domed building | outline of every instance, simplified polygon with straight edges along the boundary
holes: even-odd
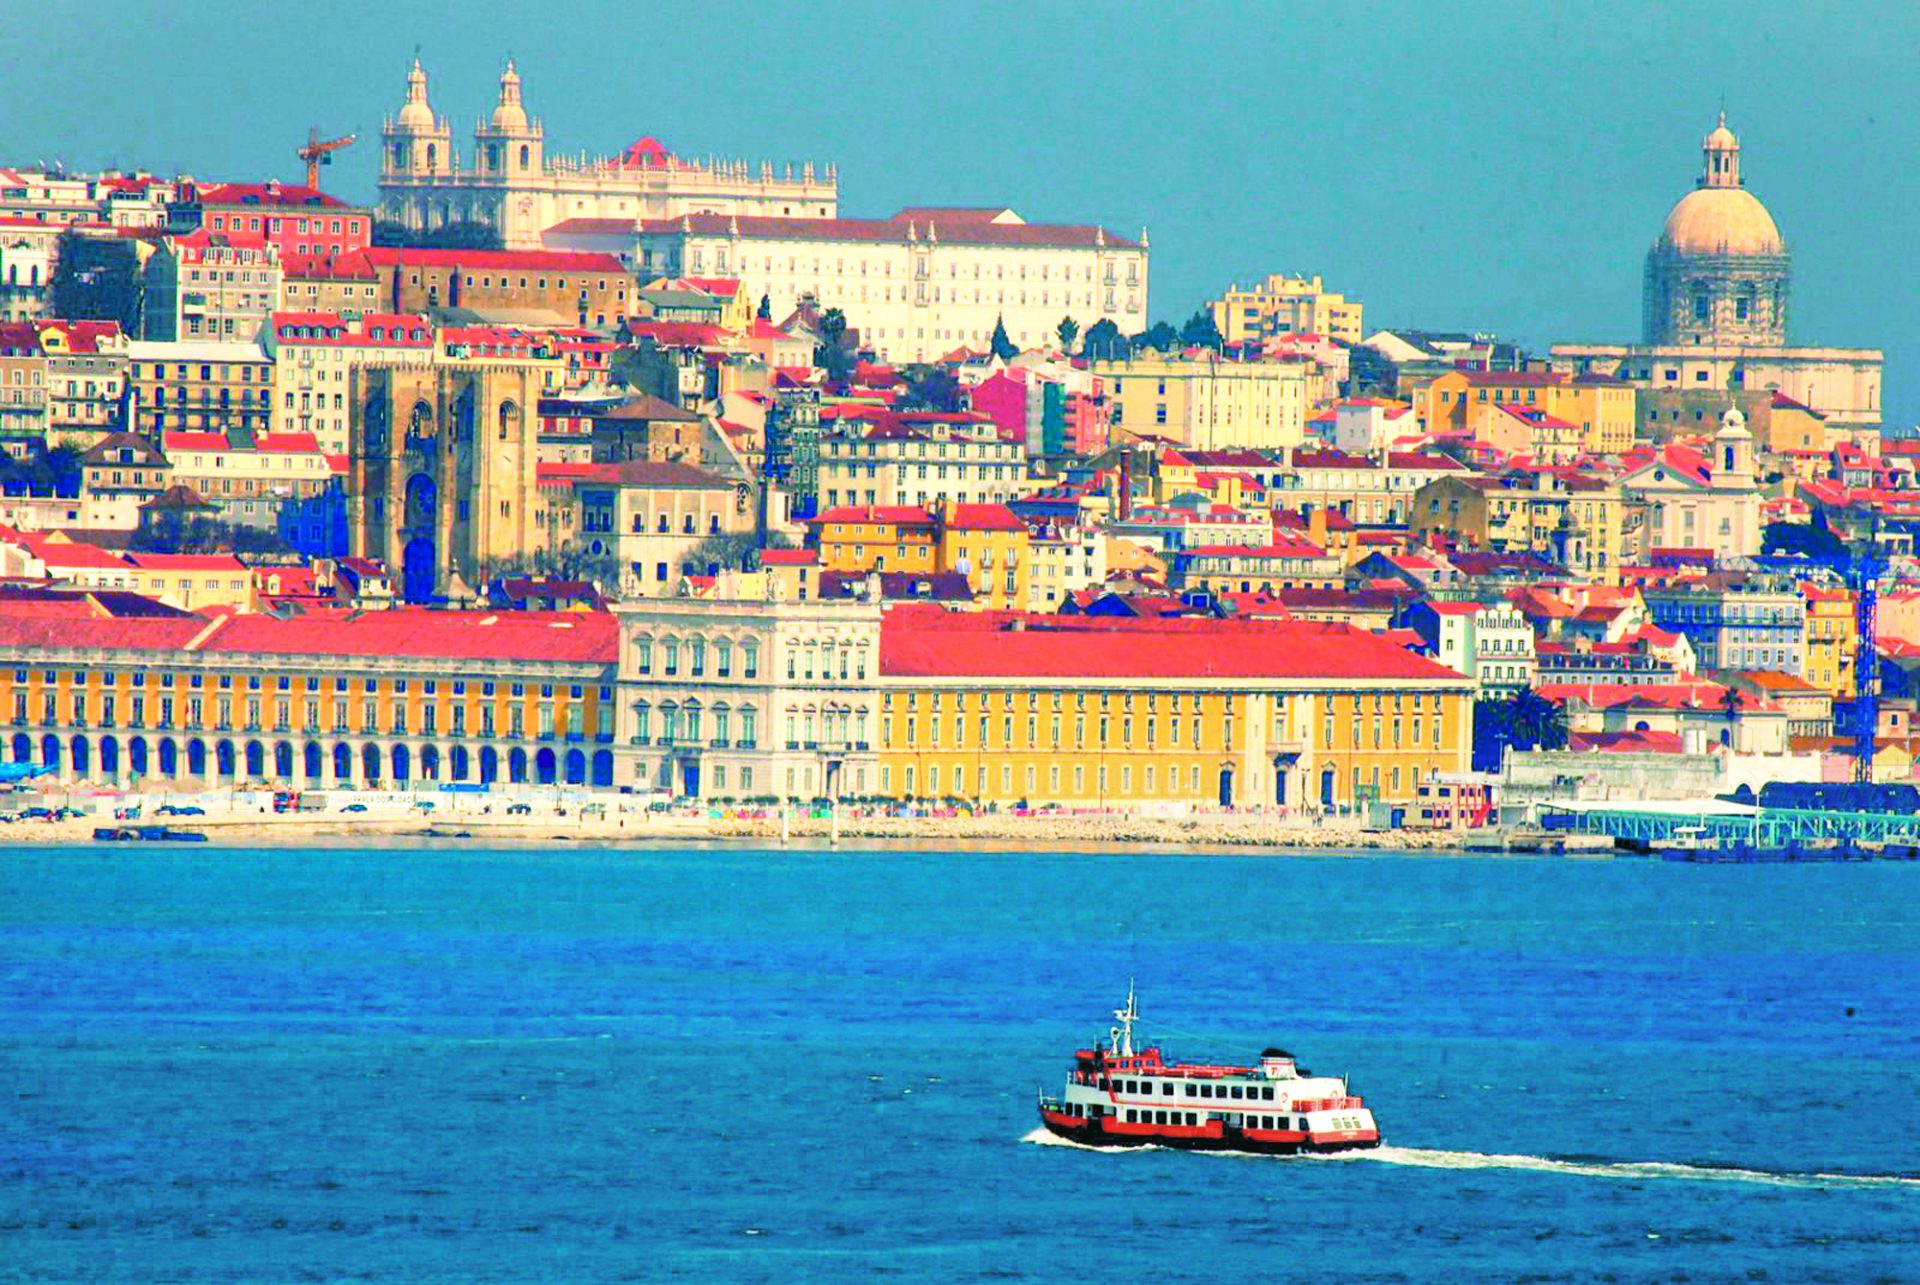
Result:
[[[1727,126],[1724,111],[1715,129],[1703,140],[1703,169],[1697,187],[1674,206],[1646,260],[1644,293],[1644,336],[1649,344],[1736,344],[1778,347],[1786,345],[1790,255],[1770,211],[1742,183],[1739,139]]]
[[[1641,343],[1556,343],[1550,348],[1554,367],[1573,374],[1602,376],[1628,383],[1637,389],[1637,431],[1641,437],[1663,442],[1678,436],[1708,436],[1728,405],[1736,405],[1755,426],[1762,449],[1772,448],[1769,407],[1780,399],[1810,409],[1833,431],[1879,427],[1883,353],[1878,349],[1788,345],[1791,252],[1769,209],[1744,184],[1741,140],[1727,125],[1724,113],[1702,143],[1702,165],[1695,187],[1672,206],[1644,263]]]

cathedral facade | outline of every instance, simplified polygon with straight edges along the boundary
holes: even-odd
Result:
[[[692,161],[676,156],[653,138],[642,138],[613,157],[548,156],[542,122],[529,115],[522,100],[520,76],[511,60],[501,77],[498,101],[491,114],[476,126],[469,164],[456,151],[451,122],[430,107],[426,73],[416,58],[408,77],[407,99],[399,112],[383,124],[379,216],[420,232],[465,222],[495,228],[505,249],[538,249],[543,230],[567,219],[659,219],[701,213],[832,219],[838,212],[837,174],[833,166],[776,167],[731,159]]]
[[[544,535],[535,529],[539,375],[530,365],[451,365],[423,360],[357,368],[351,373],[355,414],[348,444],[348,542],[351,555],[382,560],[409,601],[468,597],[498,560],[522,558],[543,544]]]

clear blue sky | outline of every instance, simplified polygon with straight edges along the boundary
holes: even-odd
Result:
[[[1693,184],[1700,142],[1724,96],[1752,188],[1772,209],[1794,252],[1795,341],[1886,348],[1889,423],[1920,422],[1920,341],[1912,332],[1919,295],[1920,85],[1912,70],[1920,13],[1912,3],[1471,4],[905,4],[495,3],[280,6],[198,2],[169,12],[135,0],[16,0],[0,50],[0,160],[135,165],[214,178],[297,177],[292,149],[311,125],[363,135],[325,180],[347,198],[372,200],[380,119],[402,101],[406,66],[417,44],[432,76],[433,101],[463,135],[492,104],[501,60],[513,53],[552,150],[609,151],[650,132],[681,153],[838,162],[845,213],[881,215],[908,203],[1010,204],[1030,219],[1100,221],[1122,232],[1152,231],[1154,315],[1179,321],[1211,290],[1273,270],[1317,272],[1366,303],[1369,324],[1493,329],[1529,343],[1638,338],[1641,260],[1670,205]]]

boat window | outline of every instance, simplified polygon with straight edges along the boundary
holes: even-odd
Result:
[[[1230,1093],[1231,1098],[1237,1100],[1242,1098],[1242,1088],[1238,1085],[1231,1086]]]
[[[1185,1095],[1189,1097],[1193,1097],[1197,1095],[1197,1086],[1188,1082],[1185,1086]]]
[[[1174,1096],[1176,1093],[1176,1087],[1173,1081],[1168,1081],[1162,1084],[1162,1092],[1167,1096]]]
[[[1213,1085],[1204,1084],[1199,1087],[1199,1096],[1209,1098],[1213,1097]]]
[[[1272,1101],[1275,1097],[1275,1089],[1270,1087],[1262,1087],[1261,1096],[1263,1100]]]

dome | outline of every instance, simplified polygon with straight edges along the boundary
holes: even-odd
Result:
[[[522,132],[529,128],[529,120],[521,100],[521,81],[513,60],[509,59],[505,70],[500,80],[500,95],[498,103],[490,116],[490,125],[495,131]]]
[[[416,56],[408,76],[408,91],[407,100],[397,115],[396,124],[402,127],[430,130],[434,127],[434,118],[427,96],[427,76]]]
[[[1784,242],[1773,219],[1763,204],[1746,189],[1735,187],[1702,187],[1686,195],[1675,205],[1666,220],[1661,236],[1661,243],[1685,254],[1779,255],[1785,252]]]

